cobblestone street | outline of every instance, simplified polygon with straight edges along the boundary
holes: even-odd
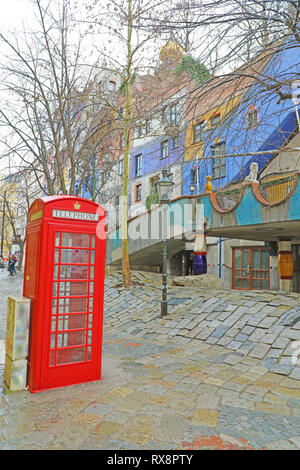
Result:
[[[133,279],[141,284],[126,290],[120,287],[121,274],[114,273],[106,277],[104,322],[103,369],[101,381],[33,394],[27,391],[7,393],[3,387],[4,354],[7,295],[21,293],[22,277],[0,280],[0,366],[1,370],[0,417],[0,449],[271,449],[300,449],[300,366],[293,358],[295,341],[300,340],[300,296],[296,294],[225,290],[211,291],[168,285],[169,311],[167,318],[159,318],[161,294],[161,275],[136,272]]]

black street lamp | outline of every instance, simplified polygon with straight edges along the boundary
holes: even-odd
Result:
[[[168,177],[168,172],[165,168],[162,172],[162,177],[157,183],[157,188],[159,197],[159,201],[162,208],[163,249],[163,266],[162,283],[163,287],[162,290],[161,313],[161,317],[166,316],[168,312],[167,293],[167,238],[168,216],[168,211],[169,197],[168,193],[174,184]]]
[[[197,171],[196,167],[193,167],[191,171],[192,178],[191,180],[190,189],[191,195],[193,195],[195,190],[196,176],[196,169]]]

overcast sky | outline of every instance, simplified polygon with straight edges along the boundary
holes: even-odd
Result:
[[[29,0],[1,0],[1,6],[0,25],[2,31],[8,29],[14,29],[14,28],[22,25],[22,22],[27,20],[30,18],[31,10],[31,6]]]

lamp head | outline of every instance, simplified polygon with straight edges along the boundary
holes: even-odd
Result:
[[[160,201],[164,201],[165,202],[169,200],[168,193],[173,186],[174,186],[174,182],[172,182],[169,178],[167,169],[163,169],[162,172],[162,176],[156,184],[157,185],[157,189]]]

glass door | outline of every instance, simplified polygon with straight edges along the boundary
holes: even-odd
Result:
[[[294,264],[293,286],[293,292],[295,292],[300,293],[300,245],[293,245],[292,248],[293,252]]]
[[[269,262],[269,254],[266,250],[259,248],[252,248],[252,289],[257,290],[269,290],[270,288]]]
[[[233,288],[238,289],[250,289],[250,248],[237,248],[233,250],[234,259],[233,266]]]
[[[248,247],[246,248],[233,248],[233,257],[232,280],[233,289],[237,289],[270,290],[270,276],[269,253],[262,247]]]
[[[52,287],[52,300],[50,344],[49,366],[54,367],[66,364],[71,364],[90,361],[92,356],[93,344],[92,332],[93,322],[94,292],[95,252],[95,235],[84,233],[75,233],[55,231],[54,263]]]

